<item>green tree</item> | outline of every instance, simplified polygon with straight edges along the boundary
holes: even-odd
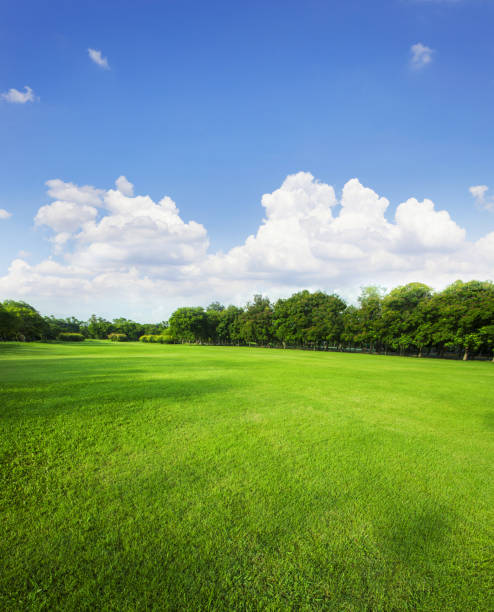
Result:
[[[421,339],[418,333],[423,317],[423,306],[432,298],[432,289],[423,283],[413,282],[394,289],[382,299],[382,326],[381,338],[385,344],[399,350],[401,354],[417,346],[416,341]]]
[[[16,322],[14,314],[5,308],[1,302],[0,305],[0,340],[9,340],[14,339],[15,336]]]
[[[45,339],[49,332],[49,328],[46,322],[36,309],[32,306],[23,301],[7,300],[3,302],[3,308],[12,316],[13,327],[10,334],[11,339],[32,341]]]
[[[266,346],[273,340],[272,325],[272,321],[273,309],[269,299],[259,294],[255,294],[253,301],[248,303],[244,311],[239,318],[239,336],[245,343],[257,344]]]
[[[101,317],[99,317],[93,314],[86,323],[86,327],[87,333],[90,338],[101,339],[106,339],[110,333],[114,332],[113,324],[109,321]]]
[[[283,346],[290,344],[317,347],[328,343],[339,344],[343,328],[343,313],[346,307],[345,302],[338,296],[319,292],[311,293],[305,290],[292,295],[286,299],[281,299],[276,302],[273,313],[273,328],[275,336],[282,342]]]
[[[362,287],[361,293],[358,299],[359,306],[358,311],[358,316],[360,323],[360,331],[355,338],[356,342],[372,350],[377,350],[381,349],[383,328],[382,327],[382,306],[384,291],[383,287],[373,286]]]
[[[435,295],[433,299],[432,317],[433,323],[433,340],[440,348],[461,351],[464,360],[468,360],[472,353],[483,351],[490,352],[490,328],[494,323],[494,284],[490,281],[478,281],[474,280],[468,282],[456,281],[441,292]]]
[[[183,307],[176,310],[170,318],[169,323],[170,332],[176,339],[182,342],[202,342],[206,340],[208,336],[208,319],[205,310],[201,307]]]

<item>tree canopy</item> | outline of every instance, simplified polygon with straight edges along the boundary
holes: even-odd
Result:
[[[175,310],[168,321],[156,324],[140,323],[121,317],[110,321],[94,314],[85,322],[72,317],[64,319],[41,315],[34,307],[22,301],[7,300],[0,304],[0,339],[28,341],[55,340],[62,334],[79,333],[88,338],[137,340],[141,338],[162,343],[178,342],[293,347],[320,349],[335,348],[376,352],[441,356],[454,354],[465,359],[480,355],[492,357],[494,346],[494,284],[490,281],[457,281],[437,293],[423,283],[414,282],[397,287],[386,293],[382,287],[370,286],[362,288],[357,304],[347,304],[340,296],[319,291],[304,290],[272,303],[268,297],[258,294],[243,308],[214,301],[207,307],[182,307]]]

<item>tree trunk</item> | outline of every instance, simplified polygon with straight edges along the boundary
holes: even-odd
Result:
[[[422,356],[422,349],[420,346],[418,354],[418,358],[421,358]]]
[[[466,348],[464,352],[463,358],[463,362],[464,361],[468,360],[468,348]]]

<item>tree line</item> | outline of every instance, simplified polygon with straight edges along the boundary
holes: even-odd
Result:
[[[395,288],[388,293],[376,286],[363,287],[356,305],[348,304],[339,295],[304,290],[274,302],[262,295],[256,295],[245,307],[227,306],[214,302],[207,307],[182,307],[173,312],[169,320],[156,324],[143,324],[124,318],[117,318],[112,321],[93,315],[85,322],[72,317],[64,319],[42,316],[28,303],[8,300],[0,304],[0,340],[53,340],[76,333],[88,338],[166,342],[201,343],[324,350],[348,350],[423,356],[457,356],[465,360],[477,356],[492,357],[494,349],[494,284],[490,281],[457,281],[442,291],[436,292],[423,283],[411,283]]]

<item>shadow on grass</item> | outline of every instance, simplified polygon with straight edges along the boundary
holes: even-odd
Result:
[[[489,411],[484,414],[483,423],[484,421],[485,428],[489,431],[494,431],[494,411]]]
[[[23,418],[28,415],[58,418],[60,413],[76,412],[80,415],[86,413],[119,413],[138,410],[151,401],[161,401],[165,404],[200,402],[207,396],[226,393],[239,387],[238,381],[228,381],[219,377],[196,380],[183,379],[171,377],[155,378],[144,377],[132,378],[132,372],[127,371],[123,374],[106,376],[102,379],[89,376],[58,384],[55,391],[53,384],[24,388],[4,386],[0,391],[0,400],[3,404],[2,414],[6,417]]]

